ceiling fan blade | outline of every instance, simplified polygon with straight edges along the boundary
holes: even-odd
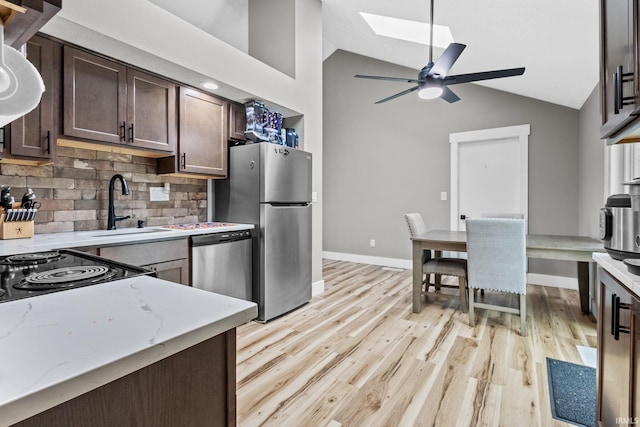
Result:
[[[418,89],[419,86],[416,86],[396,94],[375,102],[375,104],[378,104],[383,103],[396,98],[412,92]]]
[[[399,82],[418,83],[421,81],[419,80],[407,78],[390,77],[380,76],[362,75],[358,74],[353,76],[356,78],[372,79],[377,80],[395,81]]]
[[[466,45],[458,43],[450,43],[446,50],[442,54],[435,62],[429,73],[430,76],[439,77],[446,77],[450,69],[456,61],[464,49],[465,49]]]
[[[483,72],[465,74],[449,76],[444,79],[444,84],[449,85],[472,82],[514,76],[522,75],[525,70],[524,66],[519,68],[515,68]]]
[[[442,86],[443,91],[442,95],[440,97],[446,101],[450,103],[453,103],[459,101],[460,99],[453,91],[446,86]]]

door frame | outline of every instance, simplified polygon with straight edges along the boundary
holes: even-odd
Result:
[[[450,209],[450,226],[451,230],[458,230],[458,217],[459,170],[458,165],[460,144],[479,142],[490,140],[517,138],[515,142],[519,144],[520,150],[520,171],[521,175],[520,179],[521,185],[520,192],[521,198],[520,202],[524,209],[524,214],[525,220],[528,219],[528,146],[530,131],[530,124],[520,125],[455,133],[451,133],[449,139],[450,145],[451,179],[450,198],[451,202]]]

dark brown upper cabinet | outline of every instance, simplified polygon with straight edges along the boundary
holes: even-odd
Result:
[[[65,136],[114,144],[124,144],[134,148],[147,149],[175,153],[177,128],[176,113],[176,84],[107,59],[64,45],[64,105],[63,132]]]
[[[226,177],[228,152],[227,148],[228,130],[227,116],[228,112],[228,102],[196,90],[180,86],[179,93],[179,122],[178,155],[158,160],[158,173],[182,173],[199,175],[207,177]]]
[[[127,74],[128,80],[127,91],[128,95],[127,110],[127,141],[137,147],[154,149],[162,151],[175,152],[176,144],[176,94],[177,86],[173,83],[133,69],[128,69]]]
[[[231,102],[229,105],[229,139],[234,140],[239,140],[243,141],[246,140],[244,133],[246,126],[246,110],[244,105]]]
[[[22,160],[37,164],[48,163],[55,159],[55,154],[57,134],[57,128],[53,126],[57,123],[57,114],[59,106],[59,48],[59,44],[39,36],[35,36],[26,43],[27,59],[34,65],[41,75],[45,86],[45,90],[37,107],[26,115],[14,121],[5,127],[5,148],[2,156],[4,160]]]
[[[640,136],[633,134],[637,132],[629,132],[640,113],[640,80],[638,74],[638,66],[640,58],[638,54],[639,43],[637,23],[639,0],[601,0],[601,43],[600,47],[601,59],[600,81],[602,122],[601,131],[601,138],[606,139],[611,143],[622,141],[640,140]]]

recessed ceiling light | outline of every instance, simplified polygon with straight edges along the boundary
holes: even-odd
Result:
[[[429,27],[428,23],[408,20],[360,12],[360,14],[377,35],[383,36],[429,45]],[[441,48],[445,48],[454,41],[449,27],[433,24],[433,45]]]
[[[215,83],[210,81],[206,81],[201,83],[201,86],[206,89],[213,90],[218,89],[219,86]]]

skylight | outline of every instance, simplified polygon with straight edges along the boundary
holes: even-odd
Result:
[[[414,21],[360,12],[360,14],[377,35],[408,41],[422,44],[429,45],[429,24],[425,22]],[[434,24],[433,35],[433,46],[445,48],[454,41],[449,27]]]

